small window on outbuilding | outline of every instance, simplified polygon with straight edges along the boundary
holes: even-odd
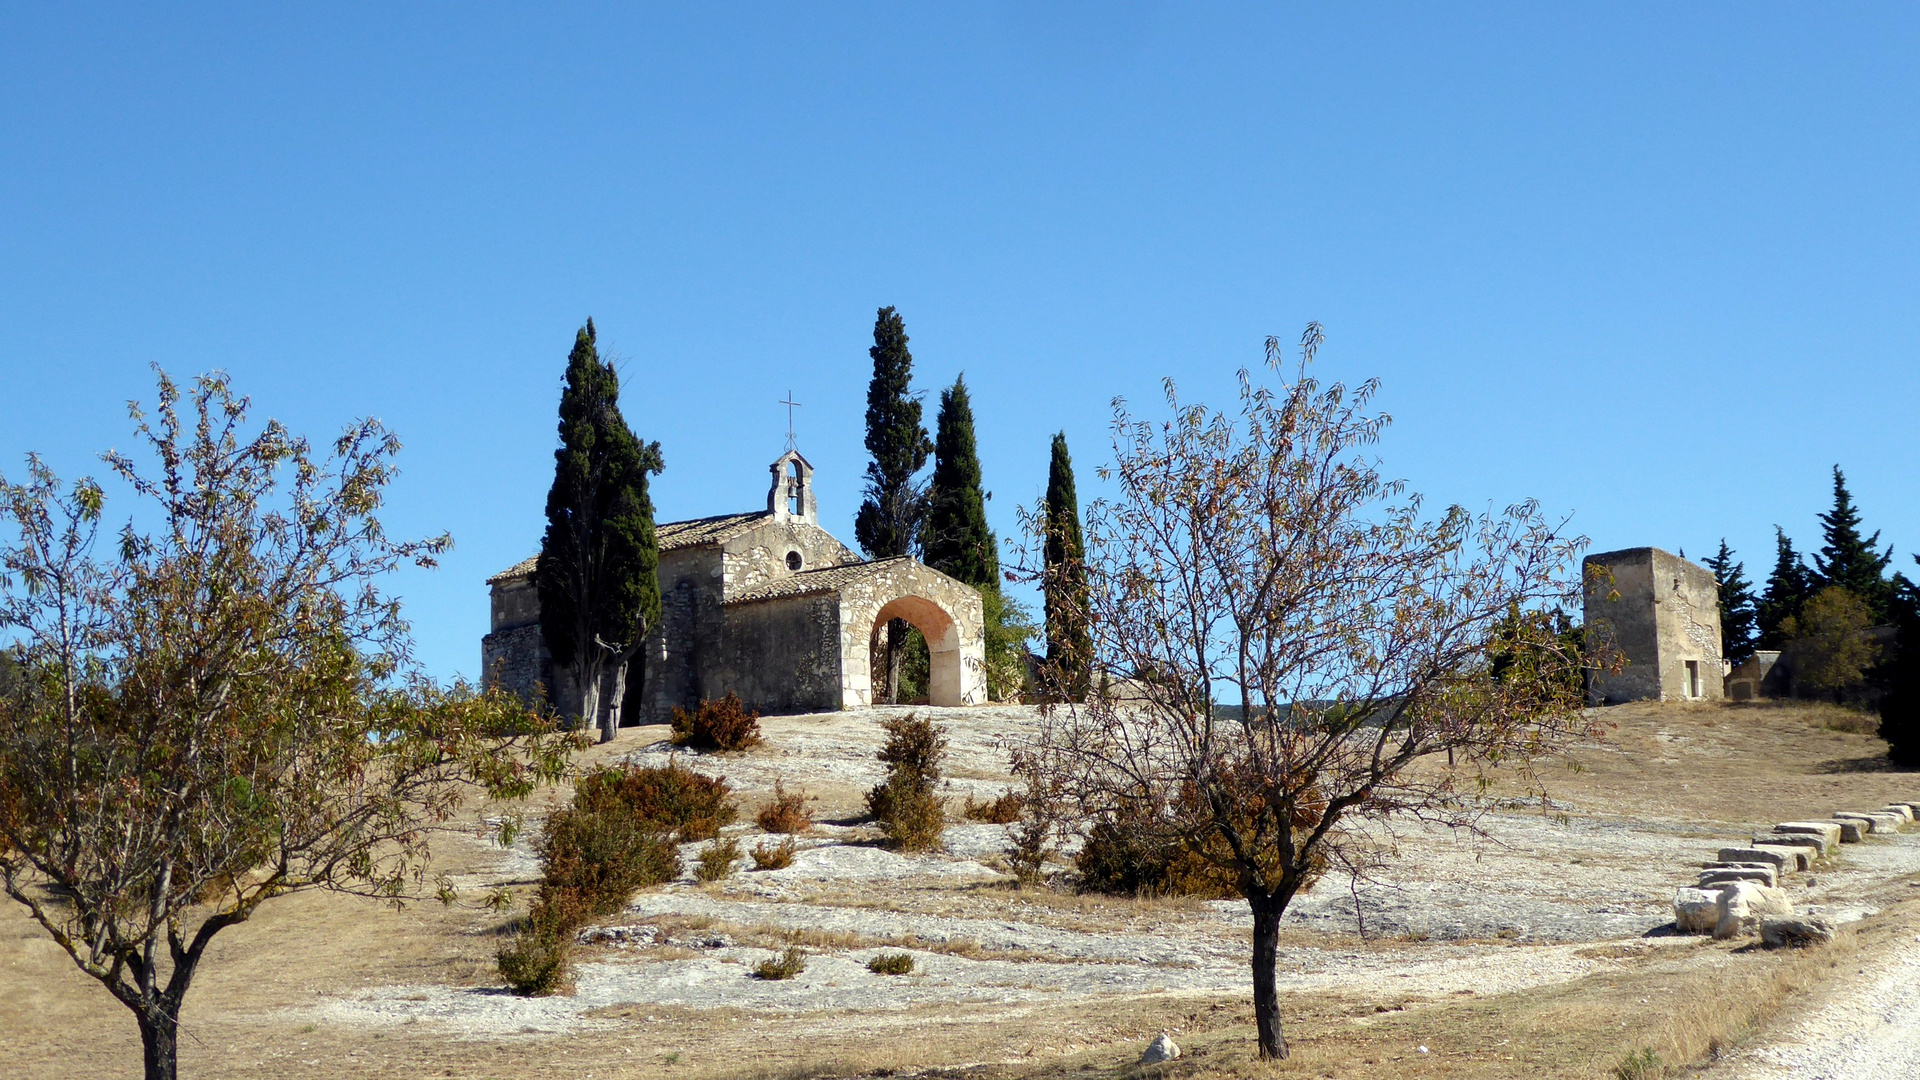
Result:
[[[791,571],[798,572],[803,566],[803,558],[800,552],[796,550],[788,553],[786,557],[786,564]]]
[[[1700,683],[1699,662],[1690,660],[1685,662],[1687,677],[1687,697],[1696,699],[1702,696]]]

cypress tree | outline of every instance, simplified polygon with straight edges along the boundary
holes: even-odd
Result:
[[[559,410],[560,447],[555,451],[555,473],[546,504],[547,526],[535,570],[543,637],[557,670],[567,679],[582,722],[599,725],[603,742],[616,736],[629,666],[659,616],[658,555],[648,477],[664,468],[659,443],[641,444],[628,427],[618,409],[618,378],[612,366],[599,360],[594,327],[590,320],[577,334],[569,359]]]
[[[1048,670],[1060,682],[1059,691],[1071,700],[1083,700],[1090,686],[1091,643],[1088,625],[1088,591],[1084,547],[1073,468],[1064,431],[1053,436],[1043,524],[1045,531],[1043,592]]]
[[[1762,596],[1756,605],[1756,620],[1759,648],[1773,650],[1781,649],[1787,637],[1781,626],[1789,619],[1800,615],[1812,590],[1811,573],[1780,527],[1776,525],[1776,561],[1767,581]]]
[[[1876,621],[1885,618],[1892,591],[1884,574],[1893,557],[1890,546],[1884,553],[1876,550],[1880,532],[1862,539],[1860,515],[1853,504],[1842,472],[1836,464],[1833,469],[1834,501],[1832,510],[1819,516],[1823,530],[1824,545],[1814,559],[1814,570],[1818,586],[1834,585],[1846,589],[1866,602]]]
[[[912,479],[925,465],[933,446],[921,422],[921,403],[911,395],[912,358],[902,318],[891,305],[877,311],[873,346],[868,350],[874,369],[868,392],[865,444],[872,458],[866,470],[865,499],[855,518],[855,538],[869,558],[879,559],[912,554],[924,513],[924,495]],[[889,703],[897,699],[900,681],[900,664],[910,625],[898,618],[887,625],[885,696]]]
[[[1723,537],[1716,555],[1706,563],[1718,583],[1718,589],[1723,658],[1735,665],[1742,663],[1755,652],[1757,612],[1750,582],[1745,578],[1743,564],[1734,560],[1733,553]]]
[[[951,388],[941,391],[934,446],[934,467],[928,491],[922,557],[929,566],[984,591],[999,591],[999,564],[996,538],[988,523],[970,399],[962,375]]]

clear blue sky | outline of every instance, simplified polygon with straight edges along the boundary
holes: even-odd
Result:
[[[0,8],[0,471],[37,449],[67,476],[100,469],[93,454],[131,443],[123,402],[152,396],[151,362],[180,375],[224,367],[267,414],[319,439],[371,413],[407,443],[390,523],[400,533],[452,530],[458,546],[442,570],[399,580],[431,670],[475,674],[487,610],[483,578],[534,550],[550,471],[558,381],[575,328],[590,314],[624,369],[626,416],[669,464],[654,491],[663,520],[758,507],[784,435],[783,393],[800,396],[800,446],[818,466],[823,521],[847,540],[858,499],[867,351],[876,306],[902,309],[927,399],[964,369],[973,394],[994,522],[1004,537],[1044,485],[1048,436],[1065,429],[1084,477],[1106,457],[1109,398],[1152,408],[1167,374],[1191,397],[1228,403],[1235,368],[1258,363],[1263,338],[1324,322],[1323,377],[1384,379],[1387,467],[1433,499],[1479,507],[1535,496],[1606,548],[1653,544],[1702,557],[1723,534],[1763,578],[1776,522],[1811,548],[1834,462],[1843,465],[1868,523],[1907,553],[1920,546],[1917,401],[1920,20],[1911,6],[1337,5],[1290,9],[1187,4],[767,6],[325,5],[324,12],[16,4]]]

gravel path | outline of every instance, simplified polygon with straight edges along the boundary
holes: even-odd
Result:
[[[1920,1076],[1920,997],[1914,993],[1920,985],[1920,943],[1908,943],[1902,949],[1876,957],[1862,978],[1765,1045],[1745,1052],[1711,1075],[1729,1080],[1890,1080]]]

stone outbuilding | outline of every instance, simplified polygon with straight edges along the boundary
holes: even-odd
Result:
[[[891,619],[904,618],[925,636],[930,654],[929,702],[942,707],[986,702],[982,601],[978,591],[909,557],[866,561],[819,526],[812,466],[795,450],[774,461],[766,510],[658,524],[662,618],[646,642],[629,700],[645,720],[664,721],[675,707],[687,708],[731,692],[766,713],[826,711],[873,705],[876,636]],[[493,627],[481,644],[487,680],[528,696],[537,685],[555,686],[539,627],[539,608],[531,558],[490,579]]]
[[[1643,547],[1590,555],[1583,562],[1585,626],[1592,641],[1609,641],[1626,662],[1619,673],[1594,675],[1589,687],[1590,698],[1603,705],[1638,700],[1719,700],[1724,694],[1718,583],[1707,568],[1657,548]]]

